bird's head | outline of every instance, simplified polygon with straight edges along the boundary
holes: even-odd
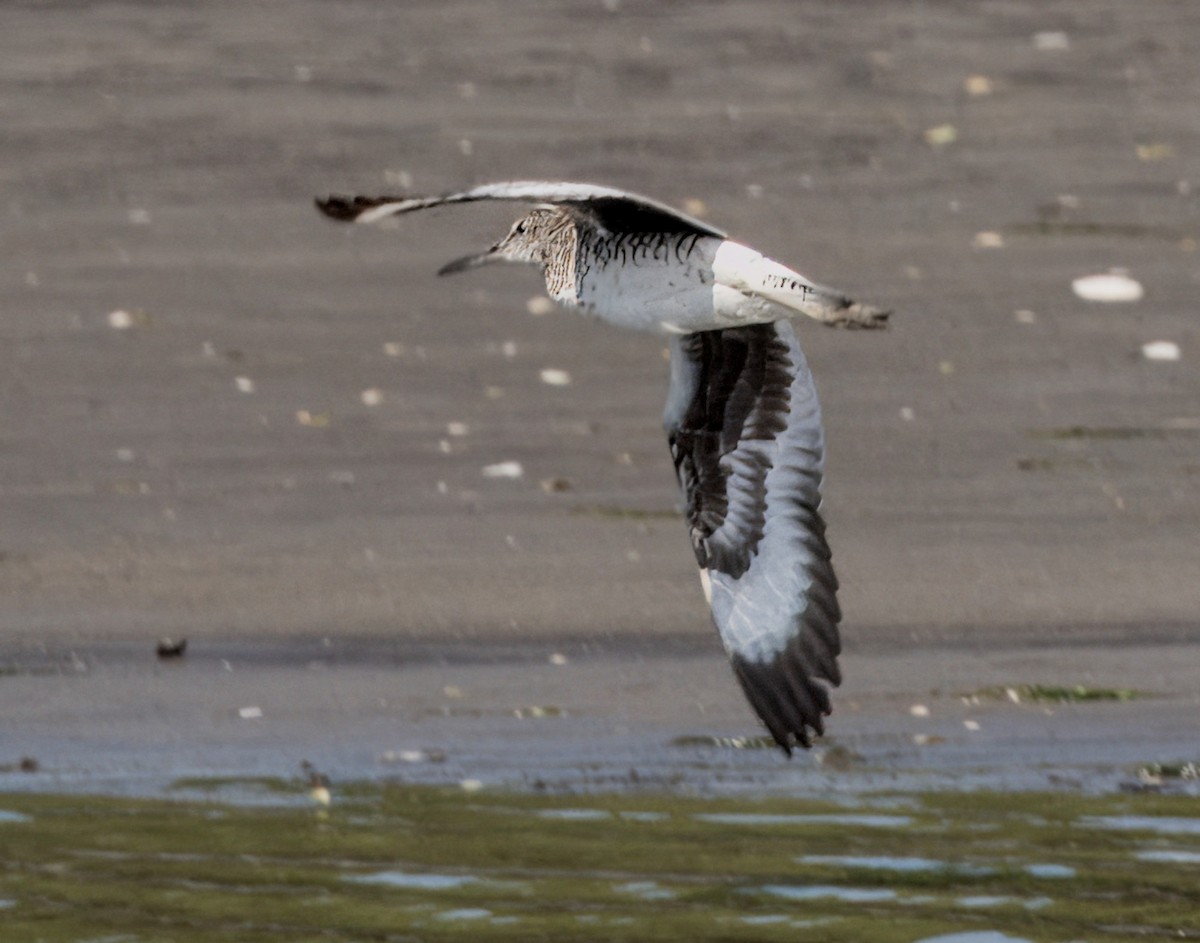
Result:
[[[515,222],[505,237],[485,252],[460,258],[445,265],[439,271],[439,275],[454,274],[494,262],[504,261],[533,264],[544,266],[553,254],[557,245],[574,228],[571,220],[563,210],[555,207],[538,207]]]

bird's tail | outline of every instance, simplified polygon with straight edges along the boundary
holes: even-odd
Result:
[[[786,286],[760,292],[772,301],[798,313],[803,314],[828,326],[851,329],[884,329],[892,312],[855,301],[837,291],[814,283],[793,281]]]
[[[878,329],[885,328],[892,311],[874,307],[843,298],[840,305],[830,307],[828,315],[818,318],[829,326],[853,329]]]
[[[891,312],[859,303],[834,290],[812,282],[804,276],[740,244],[726,240],[718,249],[713,261],[714,276],[718,282],[748,294],[762,298],[790,311],[805,315],[828,325],[853,328],[884,328]]]

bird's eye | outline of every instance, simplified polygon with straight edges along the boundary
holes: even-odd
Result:
[[[524,234],[526,230],[526,223],[522,221],[518,222],[514,228],[514,233],[518,235]]]

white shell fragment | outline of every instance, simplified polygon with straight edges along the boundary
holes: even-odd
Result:
[[[524,469],[520,462],[514,461],[507,461],[489,465],[482,468],[481,472],[484,478],[500,479],[499,478],[517,479],[522,477],[524,473]]]
[[[1148,360],[1164,362],[1172,362],[1180,360],[1180,348],[1175,342],[1158,340],[1145,343],[1141,348],[1143,356]]]
[[[993,85],[990,79],[986,76],[978,74],[974,74],[966,78],[964,82],[964,87],[967,93],[975,98],[992,94],[993,89]]]
[[[363,390],[360,395],[361,400],[363,404],[369,407],[379,406],[383,400],[383,394],[381,390],[377,388],[369,388]]]
[[[1109,273],[1084,276],[1073,280],[1072,289],[1076,295],[1084,300],[1107,303],[1125,303],[1140,301],[1145,293],[1142,284],[1123,273],[1115,271]]]
[[[987,249],[998,248],[1003,248],[1005,244],[1003,236],[1001,233],[993,231],[981,231],[976,234],[972,243],[975,248]]]
[[[259,719],[263,717],[263,712],[261,708],[257,706],[247,706],[239,709],[238,714],[241,719]]]
[[[1043,31],[1035,34],[1032,38],[1035,49],[1039,51],[1064,51],[1070,49],[1070,39],[1067,33],[1060,31]]]
[[[331,805],[332,798],[329,788],[321,783],[317,783],[310,788],[309,795],[314,803],[326,808]]]
[[[943,147],[953,143],[957,140],[958,134],[957,128],[950,124],[944,124],[925,129],[924,136],[927,144],[933,147]]]
[[[414,179],[412,173],[404,169],[386,169],[383,174],[383,178],[388,184],[399,188],[403,191],[407,191],[412,189],[414,185]]]
[[[540,371],[540,377],[543,383],[553,386],[565,386],[571,384],[571,375],[565,370],[550,368]]]
[[[403,750],[385,750],[379,757],[379,762],[387,764],[393,764],[401,762],[412,763],[419,763],[424,761],[429,758],[424,750],[414,749],[405,749]]]
[[[296,411],[295,417],[297,422],[301,425],[317,428],[324,428],[330,425],[331,418],[329,413],[313,413],[306,409],[301,409]]]
[[[238,391],[248,394],[254,393],[256,389],[254,381],[250,378],[241,376],[235,378],[235,385]]]
[[[547,315],[553,312],[555,308],[555,304],[553,300],[545,296],[533,296],[527,301],[526,306],[528,313],[538,317]]]
[[[909,712],[912,717],[926,718],[930,716],[930,710],[926,705],[920,704],[915,704],[910,707]]]
[[[129,312],[123,309],[120,309],[110,312],[107,318],[110,327],[117,330],[125,330],[133,327],[135,322],[134,316]]]
[[[1136,144],[1136,154],[1139,160],[1145,162],[1156,162],[1170,159],[1175,156],[1175,150],[1172,145],[1163,143]]]

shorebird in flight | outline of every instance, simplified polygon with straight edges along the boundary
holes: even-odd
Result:
[[[686,521],[713,619],[743,691],[776,742],[787,754],[822,732],[831,705],[826,684],[840,684],[837,583],[819,509],[825,442],[814,383],[789,319],[799,313],[833,326],[883,328],[888,313],[857,303],[734,241],[712,226],[648,198],[604,186],[550,182],[504,182],[433,197],[332,197],[317,200],[317,208],[337,221],[368,223],[440,205],[490,200],[522,201],[535,204],[490,250],[445,264],[438,274],[452,274],[502,260],[540,267],[552,299],[617,326],[667,334],[670,348],[670,383],[663,420],[684,500]]]

